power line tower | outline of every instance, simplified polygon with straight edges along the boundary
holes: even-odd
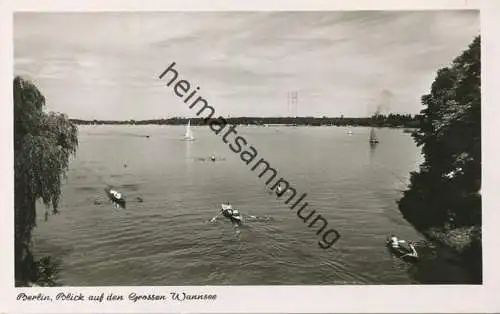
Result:
[[[297,117],[298,113],[298,92],[296,91],[292,91],[294,92],[288,92],[288,112],[289,116],[293,117]]]

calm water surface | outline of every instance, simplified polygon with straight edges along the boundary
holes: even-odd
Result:
[[[381,143],[373,150],[367,142],[369,132],[368,128],[352,128],[353,134],[348,136],[346,128],[330,127],[238,127],[238,133],[246,138],[271,165],[301,193],[306,193],[309,206],[328,220],[329,226],[334,228],[343,236],[332,248],[325,250],[319,247],[315,229],[309,229],[283,202],[267,192],[264,181],[217,137],[206,127],[193,127],[195,142],[180,141],[185,131],[182,126],[81,126],[79,130],[80,145],[77,156],[71,163],[67,182],[63,188],[61,214],[53,216],[45,223],[41,217],[34,235],[37,254],[57,257],[61,262],[60,282],[72,286],[139,285],[180,285],[343,284],[400,284],[465,281],[468,276],[450,262],[443,261],[410,265],[392,257],[383,246],[388,233],[393,232],[405,239],[419,240],[424,239],[400,215],[396,203],[408,181],[410,171],[416,170],[421,160],[420,152],[409,135],[400,130],[384,129],[376,130]],[[238,230],[222,219],[208,223],[218,210],[221,202],[230,202],[245,214],[271,217],[271,221],[252,221]],[[129,201],[125,210],[114,209],[106,200],[103,189],[108,183],[123,192]],[[213,154],[219,158],[216,162],[202,161]],[[144,199],[142,203],[133,200],[138,196]],[[100,206],[93,203],[97,200],[103,202]]]

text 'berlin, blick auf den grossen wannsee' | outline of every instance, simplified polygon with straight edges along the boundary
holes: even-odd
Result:
[[[194,108],[198,105],[197,117],[204,113],[203,120],[216,135],[221,135],[223,130],[226,129],[222,137],[223,142],[228,145],[232,152],[240,155],[240,159],[249,167],[257,159],[258,153],[257,149],[248,142],[243,136],[239,135],[235,125],[228,126],[227,121],[221,116],[214,118],[215,114],[215,109],[208,103],[206,99],[196,95],[200,88],[199,86],[191,90],[191,85],[186,79],[179,79],[179,72],[174,68],[176,64],[174,61],[170,66],[159,75],[159,79],[164,79],[167,81],[166,86],[172,87],[175,94],[180,98],[184,98],[183,102],[189,105],[190,110]],[[318,244],[321,248],[326,249],[330,248],[340,238],[340,234],[333,228],[328,228],[328,221],[314,210],[306,211],[308,203],[304,201],[307,195],[306,193],[302,194],[298,199],[295,199],[297,192],[285,178],[274,179],[278,176],[277,170],[273,168],[265,159],[261,158],[251,166],[251,172],[260,167],[261,171],[258,177],[261,178],[268,172],[270,175],[265,183],[272,191],[276,190],[278,186],[286,188],[281,189],[276,192],[279,198],[288,193],[289,197],[283,202],[288,205],[292,200],[296,200],[290,206],[290,210],[298,209],[296,213],[299,218],[306,224],[308,223],[308,228],[316,227],[316,235],[320,237]]]

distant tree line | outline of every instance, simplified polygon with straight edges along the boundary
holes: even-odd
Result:
[[[408,114],[391,114],[386,115],[378,114],[371,117],[361,118],[337,117],[243,117],[239,117],[225,118],[229,124],[242,125],[266,125],[271,124],[290,125],[313,126],[364,126],[402,128],[417,128],[420,124],[420,116]],[[147,120],[89,120],[71,119],[72,122],[79,125],[88,125],[92,124],[97,125],[109,124],[118,125],[185,125],[190,120],[192,125],[206,125],[203,118],[194,118],[172,117],[174,118]]]

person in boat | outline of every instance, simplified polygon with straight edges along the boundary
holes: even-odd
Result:
[[[407,242],[403,240],[399,240],[394,234],[391,234],[390,239],[390,243],[391,247],[395,249],[399,249],[400,245],[401,244]]]
[[[118,200],[122,198],[121,192],[120,194],[119,192],[112,190],[110,190],[110,194],[112,194],[114,198],[118,199]]]
[[[238,224],[238,225],[242,223],[240,214],[238,210],[233,208],[229,203],[225,203],[227,204],[222,204],[221,212],[220,213],[225,217],[229,219],[234,223]]]
[[[226,203],[222,205],[221,212],[223,214],[226,216],[229,216],[238,215],[238,211],[232,208],[233,207],[229,204],[231,203]]]
[[[219,215],[222,215],[227,218],[231,218],[233,215],[233,211],[232,206],[228,203],[222,203],[219,213],[214,217],[210,220],[213,222]]]

